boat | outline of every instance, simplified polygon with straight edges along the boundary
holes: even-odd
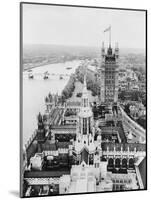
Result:
[[[29,68],[28,72],[32,72],[31,68],[30,70]]]
[[[34,79],[34,77],[33,73],[29,73],[28,76],[29,79]]]
[[[63,78],[62,74],[61,76],[60,74],[60,80],[64,79]]]
[[[66,67],[67,71],[68,70],[72,69],[72,67]]]
[[[44,78],[43,76],[44,80],[45,80],[49,78],[49,74],[47,70],[44,74]]]
[[[45,80],[49,78],[48,75],[44,75],[43,79]]]

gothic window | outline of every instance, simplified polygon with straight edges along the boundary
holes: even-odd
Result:
[[[89,121],[88,119],[89,125],[89,134],[91,131],[91,118],[89,116]]]
[[[129,160],[129,168],[134,168],[134,161],[131,157]]]
[[[84,118],[83,121],[83,134],[87,134],[87,119]]]

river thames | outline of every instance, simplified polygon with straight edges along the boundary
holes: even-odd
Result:
[[[28,73],[27,71],[23,72],[23,144],[26,144],[27,141],[37,127],[37,116],[39,112],[44,113],[45,109],[45,104],[44,100],[46,95],[48,95],[48,92],[61,94],[61,93],[67,82],[69,80],[70,74],[75,72],[75,70],[79,65],[81,61],[77,60],[76,61],[66,62],[64,63],[50,64],[32,69],[33,75],[34,75],[34,79],[28,79]],[[51,75],[50,74],[49,79],[45,80],[43,78],[43,73],[47,71],[51,74],[57,74],[59,75]],[[60,79],[60,75],[59,74],[65,75],[69,75],[67,76],[63,76],[63,79]],[[66,68],[71,67],[71,70]]]

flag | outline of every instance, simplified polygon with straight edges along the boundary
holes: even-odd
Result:
[[[110,31],[111,30],[111,26],[110,26],[103,31],[105,32]]]

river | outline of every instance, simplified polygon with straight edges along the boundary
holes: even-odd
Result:
[[[45,107],[44,97],[50,92],[52,93],[56,93],[60,94],[63,89],[67,83],[68,79],[69,81],[69,76],[63,76],[63,79],[60,79],[60,75],[58,74],[66,75],[70,75],[70,74],[75,72],[75,69],[79,66],[80,62],[81,61],[77,60],[75,61],[67,62],[63,63],[51,64],[31,69],[34,75],[34,79],[28,79],[28,73],[27,71],[23,72],[23,143],[24,145],[37,127],[37,116],[39,112],[40,112],[44,113]],[[44,80],[43,77],[43,73],[45,72],[47,71],[51,74],[53,73],[59,75],[50,75],[48,80]],[[71,69],[66,69],[67,67],[71,67]]]

